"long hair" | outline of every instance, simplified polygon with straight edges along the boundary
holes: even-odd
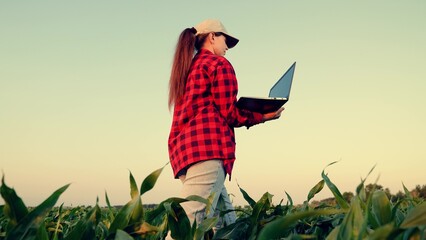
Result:
[[[187,79],[191,65],[195,52],[200,49],[208,34],[201,34],[197,37],[195,36],[196,32],[195,28],[185,28],[180,35],[177,43],[173,61],[169,83],[169,95],[168,104],[169,110],[175,104],[180,102],[184,94]]]
[[[180,35],[177,43],[172,66],[170,79],[169,84],[169,97],[168,104],[170,110],[171,106],[180,101],[184,93],[186,81],[191,64],[195,51],[195,36],[194,31],[190,28],[186,28]]]

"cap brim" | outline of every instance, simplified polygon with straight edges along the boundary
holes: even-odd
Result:
[[[234,47],[239,41],[240,40],[227,34],[223,34],[226,36],[226,42],[227,46],[229,49]]]

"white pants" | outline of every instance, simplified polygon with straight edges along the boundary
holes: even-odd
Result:
[[[215,193],[210,211],[208,216],[205,213],[205,204],[195,201],[185,202],[181,204],[187,215],[192,226],[194,220],[199,224],[206,217],[212,217],[215,214],[217,214],[221,211],[234,209],[224,185],[225,177],[225,173],[222,160],[207,160],[194,164],[187,170],[186,174],[179,177],[183,184],[181,192],[181,197],[185,198],[191,195],[197,195],[207,199],[211,193]],[[230,212],[224,215],[223,219],[220,219],[218,227],[224,224],[229,225],[236,221],[236,216],[235,212]]]

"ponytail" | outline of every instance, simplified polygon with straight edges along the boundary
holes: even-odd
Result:
[[[169,109],[175,104],[182,100],[184,94],[186,82],[193,57],[195,52],[196,30],[195,28],[187,28],[183,30],[179,37],[174,56],[169,83],[169,96],[168,103]]]

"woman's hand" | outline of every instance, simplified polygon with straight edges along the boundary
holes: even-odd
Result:
[[[277,119],[281,116],[281,114],[284,109],[283,107],[274,112],[263,114],[263,122],[264,122]]]

